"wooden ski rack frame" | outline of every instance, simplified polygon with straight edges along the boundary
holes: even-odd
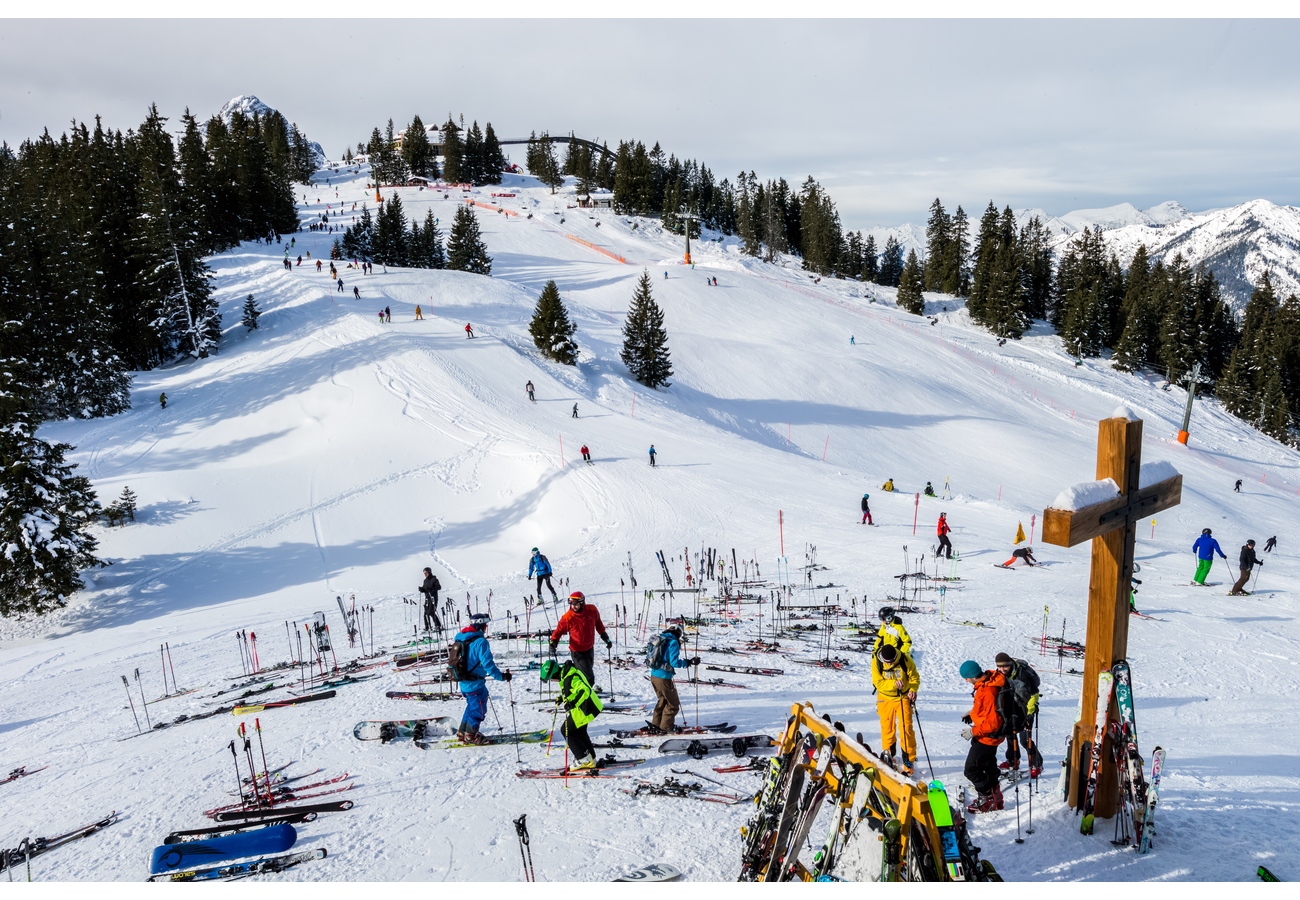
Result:
[[[902,826],[900,859],[908,859],[911,825],[915,822],[925,829],[935,854],[941,853],[941,839],[930,808],[927,783],[919,780],[908,781],[847,734],[836,729],[833,724],[817,715],[811,702],[792,704],[789,723],[780,743],[777,754],[790,753],[802,740],[801,728],[824,738],[836,737],[834,756],[847,766],[860,766],[863,772],[873,771],[873,786],[894,804],[897,810],[896,817]],[[828,795],[838,794],[840,786],[839,780],[832,770],[827,770],[825,777]],[[813,874],[801,861],[796,865],[797,879],[807,882],[813,880]],[[936,860],[936,881],[950,881],[946,868]]]

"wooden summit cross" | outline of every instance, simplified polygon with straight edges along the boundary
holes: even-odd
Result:
[[[1044,511],[1043,542],[1069,548],[1092,539],[1092,550],[1081,715],[1074,727],[1068,803],[1080,801],[1079,780],[1088,776],[1080,772],[1079,757],[1083,743],[1092,741],[1094,735],[1099,674],[1127,656],[1130,594],[1137,522],[1180,503],[1182,480],[1181,474],[1139,489],[1143,421],[1133,418],[1121,407],[1115,417],[1099,421],[1096,479],[1114,479],[1121,496],[1072,511],[1049,508]],[[1093,812],[1100,818],[1110,818],[1116,810],[1117,780],[1107,737],[1103,745]],[[1117,717],[1113,700],[1109,718]]]

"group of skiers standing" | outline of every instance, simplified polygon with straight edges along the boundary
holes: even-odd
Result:
[[[1026,661],[998,653],[993,670],[985,671],[976,661],[968,660],[959,667],[959,675],[972,686],[973,706],[965,716],[962,737],[971,743],[964,771],[979,795],[967,810],[974,813],[1002,810],[1003,800],[999,784],[999,770],[1019,770],[1021,745],[1027,750],[1031,778],[1040,776],[1044,761],[1031,735],[1040,697],[1038,675]],[[882,735],[881,747],[888,763],[907,777],[913,776],[916,762],[916,742],[913,719],[921,677],[911,657],[912,641],[902,621],[891,606],[879,610],[880,624],[873,647],[872,677]],[[998,747],[1006,741],[1005,762],[997,764]],[[896,755],[901,743],[901,757]]]
[[[1197,553],[1198,564],[1192,580],[1194,584],[1203,585],[1213,563],[1213,559],[1216,552],[1222,560],[1227,558],[1214,537],[1210,528],[1205,528],[1191,548]],[[1244,590],[1255,566],[1262,566],[1263,562],[1255,553],[1255,540],[1249,539],[1241,548],[1239,556],[1239,576],[1229,593],[1235,596],[1248,596],[1249,592]],[[1275,535],[1267,542],[1265,552],[1271,551],[1276,544]]]

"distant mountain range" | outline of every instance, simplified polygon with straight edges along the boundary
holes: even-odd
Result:
[[[1293,293],[1300,295],[1300,207],[1277,205],[1265,200],[1254,200],[1237,206],[1194,213],[1172,200],[1141,210],[1128,203],[1102,209],[1077,210],[1055,217],[1039,209],[1014,210],[1019,226],[1038,216],[1054,236],[1054,250],[1059,254],[1074,236],[1088,227],[1101,228],[1108,246],[1127,267],[1139,245],[1145,244],[1152,259],[1170,260],[1179,252],[1193,265],[1203,262],[1213,270],[1221,283],[1225,298],[1240,311],[1265,271],[1271,271],[1272,282],[1281,299]],[[926,250],[925,227],[909,223],[895,228],[876,228],[863,232],[874,235],[879,249],[891,234],[907,249]],[[972,232],[978,225],[978,215],[972,216]]]
[[[223,105],[218,113],[218,117],[228,125],[232,114],[237,111],[250,118],[255,114],[265,118],[269,113],[278,111],[267,105],[254,95],[239,95]],[[326,156],[320,144],[314,141],[308,141],[316,157],[317,166],[323,165],[326,161]],[[286,121],[292,123],[292,118],[285,116]]]

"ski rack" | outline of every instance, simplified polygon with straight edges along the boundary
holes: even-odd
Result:
[[[792,752],[803,740],[802,729],[817,735],[820,741],[832,737],[836,738],[833,753],[846,767],[857,766],[863,771],[873,770],[873,788],[887,797],[896,809],[896,818],[901,825],[899,858],[909,860],[908,851],[912,824],[917,823],[926,831],[931,849],[943,846],[928,798],[928,784],[919,780],[909,781],[847,734],[835,728],[833,724],[815,713],[812,702],[792,704],[789,723],[777,751],[778,755]],[[932,874],[935,881],[953,881],[940,855]],[[841,785],[834,772],[828,769],[825,774],[828,795],[838,794]],[[801,862],[796,862],[794,878],[807,882],[815,880],[811,871]],[[864,806],[864,811],[870,811],[873,818],[879,818],[869,806]]]

